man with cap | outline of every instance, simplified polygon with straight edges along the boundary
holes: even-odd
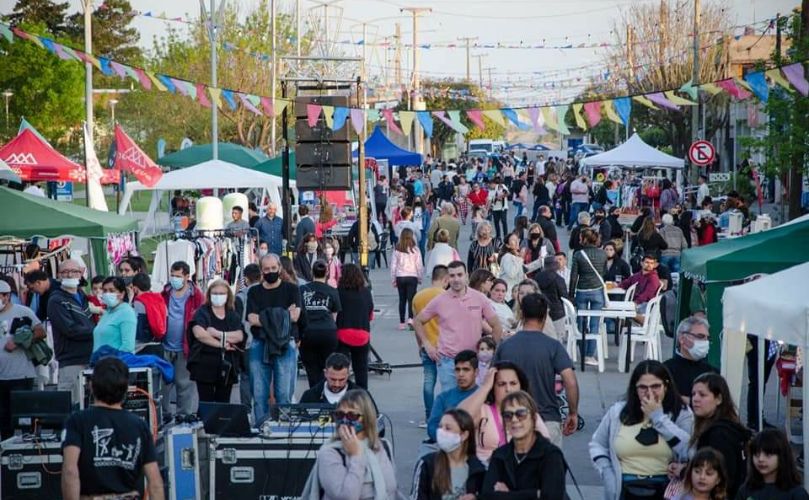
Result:
[[[79,377],[82,371],[88,366],[93,348],[93,331],[95,326],[87,297],[80,287],[80,283],[85,271],[85,265],[80,260],[68,259],[59,266],[58,275],[61,281],[61,287],[51,293],[48,301],[47,315],[52,327],[55,357],[59,364],[58,390],[71,391],[73,403],[78,402]]]

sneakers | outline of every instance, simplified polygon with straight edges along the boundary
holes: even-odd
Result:
[[[400,323],[398,329],[401,331],[405,330],[407,327],[405,323]]]
[[[427,424],[426,421],[420,421],[417,426],[418,426],[418,428],[426,429],[427,428]]]
[[[589,356],[584,359],[585,365],[592,366],[598,366],[598,362],[597,358]]]

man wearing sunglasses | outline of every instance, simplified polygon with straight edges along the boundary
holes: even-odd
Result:
[[[710,347],[709,323],[703,318],[696,316],[690,316],[680,322],[677,329],[676,338],[677,348],[673,357],[663,363],[670,371],[676,387],[686,405],[690,405],[690,398],[693,382],[697,377],[705,373],[717,373],[715,369],[705,361]]]

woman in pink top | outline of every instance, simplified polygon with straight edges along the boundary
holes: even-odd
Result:
[[[315,226],[315,236],[319,239],[323,238],[323,235],[334,226],[336,225],[337,221],[333,215],[333,210],[330,204],[324,199],[321,202],[321,208],[318,220]]]
[[[339,243],[336,239],[327,237],[323,241],[322,245],[323,249],[324,257],[327,263],[327,284],[335,288],[337,287],[341,274],[341,264],[339,258]]]
[[[410,228],[406,228],[401,231],[399,240],[394,250],[390,267],[391,277],[393,285],[398,290],[399,301],[400,331],[405,329],[406,312],[409,316],[408,323],[412,323],[413,314],[412,301],[423,275],[423,266],[420,252],[413,232]]]
[[[500,361],[489,368],[483,384],[470,396],[461,402],[458,407],[467,411],[475,419],[476,437],[476,451],[478,459],[487,465],[492,454],[497,448],[506,444],[510,438],[507,434],[500,414],[502,401],[509,393],[529,390],[527,378],[520,368],[512,362]],[[536,422],[536,430],[545,437],[549,438],[549,432],[541,418],[537,413]]]

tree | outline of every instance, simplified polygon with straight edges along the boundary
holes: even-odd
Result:
[[[92,13],[92,35],[93,53],[98,56],[103,56],[118,61],[130,64],[138,64],[141,60],[141,50],[137,45],[140,35],[137,29],[130,25],[135,15],[128,0],[106,0]],[[84,15],[81,11],[68,17],[67,29],[71,37],[78,41],[83,41],[84,35]]]
[[[51,0],[18,0],[11,14],[5,17],[13,26],[18,26],[25,23],[32,25],[43,23],[46,31],[53,35],[60,35],[65,34],[66,30],[65,20],[66,16],[66,12],[69,7],[69,2],[58,3]]]
[[[10,115],[18,118],[23,116],[30,122],[50,141],[65,144],[71,142],[71,132],[79,131],[83,113],[83,67],[73,61],[62,61],[56,56],[29,42],[16,39],[12,44],[0,36],[0,57],[3,61],[4,70],[0,72],[0,88],[12,90],[13,96],[10,101]],[[48,29],[44,23],[33,25],[22,23],[21,29],[33,33],[43,33]],[[8,139],[14,135],[13,131],[4,131]]]

